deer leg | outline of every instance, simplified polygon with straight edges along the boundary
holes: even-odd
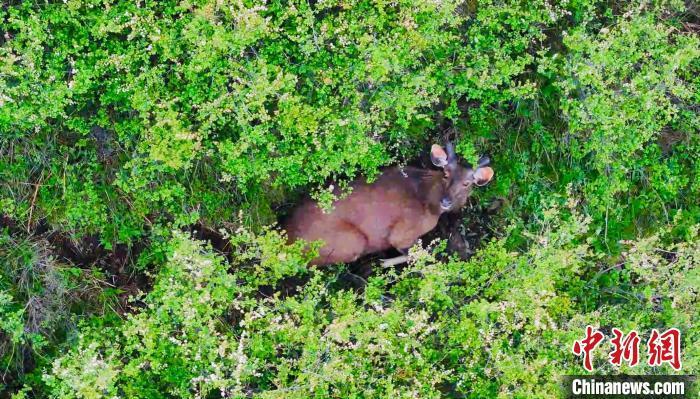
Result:
[[[389,267],[404,263],[405,263],[409,260],[408,254],[410,247],[405,248],[396,248],[402,255],[392,258],[382,259],[382,267]]]
[[[409,260],[409,256],[407,255],[402,255],[397,257],[386,259],[382,259],[381,261],[382,267],[390,267],[404,263],[405,263]]]
[[[415,244],[416,240],[409,242],[405,239],[401,241],[394,238],[396,237],[391,237],[390,241],[393,247],[402,254],[396,257],[381,260],[383,267],[390,267],[408,262],[409,258],[408,254],[411,247]]]
[[[405,263],[409,260],[408,251],[417,241],[418,236],[415,231],[414,226],[410,226],[405,222],[400,222],[392,227],[392,230],[388,238],[389,244],[398,250],[402,255],[397,257],[382,260],[382,266],[389,267]]]
[[[326,245],[320,249],[320,264],[329,264],[342,262],[345,263],[353,262],[365,253],[368,241],[367,236],[353,224],[341,220],[336,226],[335,230],[331,232],[326,236],[327,242],[331,242],[335,245]]]
[[[408,262],[409,258],[408,254],[410,248],[413,244],[406,247],[398,247],[395,249],[401,253],[401,255],[396,257],[381,260],[383,267],[390,267]]]

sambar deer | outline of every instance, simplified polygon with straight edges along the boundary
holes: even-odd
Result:
[[[334,203],[334,208],[328,213],[324,213],[315,202],[308,198],[295,209],[284,225],[290,241],[300,238],[309,242],[319,240],[324,242],[312,264],[323,265],[341,262],[351,262],[364,255],[393,248],[403,252],[403,256],[383,261],[385,265],[395,265],[407,261],[407,251],[419,238],[435,227],[441,214],[459,209],[464,206],[474,185],[483,186],[492,179],[494,172],[488,165],[490,161],[488,157],[482,157],[475,168],[459,165],[452,143],[448,143],[445,149],[436,143],[432,146],[430,155],[432,163],[442,170],[431,170],[412,167],[392,167],[384,170],[375,182],[368,183],[362,178],[351,183],[352,191],[348,196]]]

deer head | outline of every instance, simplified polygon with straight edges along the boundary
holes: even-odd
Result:
[[[434,144],[431,149],[431,160],[434,165],[443,169],[444,174],[442,182],[443,186],[443,194],[439,201],[440,208],[441,212],[448,212],[460,209],[464,206],[474,185],[479,186],[484,186],[492,179],[494,172],[492,168],[488,166],[490,162],[489,157],[481,157],[478,162],[475,168],[470,165],[464,166],[459,163],[452,143],[448,142],[445,149],[439,145]]]

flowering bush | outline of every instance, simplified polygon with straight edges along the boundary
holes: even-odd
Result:
[[[251,222],[270,223],[269,203],[277,201],[281,190],[321,186],[326,179],[372,174],[392,157],[403,160],[439,134],[425,134],[437,126],[437,118],[460,119],[459,102],[477,102],[482,107],[532,94],[532,85],[518,80],[534,58],[528,51],[544,39],[543,28],[557,20],[559,13],[542,0],[523,6],[485,3],[477,8],[454,1],[385,4],[362,1],[340,5],[296,3],[159,2],[149,7],[140,3],[72,0],[63,5],[32,6],[28,3],[0,11],[5,37],[0,53],[5,60],[0,86],[3,92],[0,122],[4,143],[15,142],[15,147],[2,151],[3,178],[8,181],[0,193],[9,214],[29,223],[43,217],[79,234],[99,232],[108,243],[129,241],[155,223],[189,224],[201,218],[216,222],[230,218],[241,206],[249,210]],[[28,181],[39,183],[38,196],[20,183]]]
[[[164,1],[69,0],[62,2],[8,1],[0,10],[0,396],[84,398],[119,397],[555,397],[559,375],[584,371],[570,349],[587,326],[639,331],[644,340],[651,329],[679,328],[683,335],[683,374],[698,371],[698,238],[700,179],[700,13],[693,3],[680,1],[409,0],[293,1],[168,0]],[[414,247],[407,267],[392,269],[375,268],[360,289],[347,285],[344,266],[311,269],[302,243],[289,244],[274,223],[306,192],[330,206],[334,190],[360,175],[374,178],[384,165],[415,163],[431,144],[451,139],[465,161],[489,154],[497,177],[476,194],[471,216],[496,199],[506,205],[481,226],[495,238],[483,242],[468,261],[451,258],[441,240]],[[607,343],[596,352],[594,363],[600,372],[662,373],[670,370],[645,366],[614,368],[604,361]],[[216,249],[195,238],[224,228]],[[464,217],[461,228],[477,223]]]
[[[504,240],[494,240],[468,261],[435,259],[441,246],[413,247],[407,268],[376,271],[361,293],[342,286],[337,270],[307,270],[301,245],[286,246],[284,237],[272,229],[256,236],[240,230],[231,264],[179,232],[169,245],[168,262],[162,267],[152,292],[132,303],[140,310],[110,328],[84,326],[74,349],[54,362],[44,378],[53,395],[63,398],[120,397],[211,397],[283,397],[288,398],[369,396],[374,397],[559,397],[559,375],[582,372],[581,362],[568,351],[588,324],[604,328],[637,329],[647,339],[647,330],[674,326],[684,331],[684,373],[694,373],[700,368],[698,293],[688,287],[698,287],[699,225],[693,228],[687,241],[658,249],[662,235],[627,243],[626,260],[619,270],[598,271],[598,256],[585,241],[590,221],[573,211],[569,222],[561,222],[561,209],[549,208],[546,217],[529,236],[530,248],[518,253],[507,251]],[[261,296],[260,286],[274,284],[284,277],[307,276],[308,280],[296,294]],[[595,352],[594,364],[604,371],[614,371],[607,361],[607,345]],[[627,372],[656,372],[650,366],[640,366]],[[616,287],[606,287],[605,278],[619,278]],[[622,301],[610,294],[625,295]],[[663,256],[672,252],[674,261]]]

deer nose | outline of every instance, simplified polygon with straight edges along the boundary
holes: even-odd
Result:
[[[452,200],[447,197],[441,198],[440,205],[442,209],[443,210],[447,210],[451,209],[453,203]]]

